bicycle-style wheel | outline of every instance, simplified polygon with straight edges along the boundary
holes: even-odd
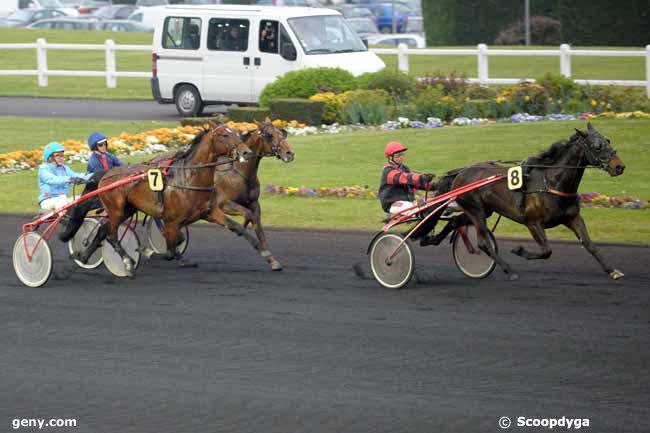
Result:
[[[96,218],[85,218],[82,224],[73,238],[67,243],[69,252],[71,255],[86,250],[96,236],[101,224]],[[98,248],[91,256],[85,264],[78,260],[73,260],[75,264],[85,269],[94,269],[100,266],[103,262],[103,260],[101,248]]]
[[[13,253],[13,263],[15,274],[22,283],[29,287],[39,287],[45,284],[49,279],[52,272],[53,262],[51,250],[45,238],[44,240],[38,232],[28,232],[21,235],[17,240],[14,246]],[[28,258],[28,252],[32,254],[31,262]]]
[[[134,272],[139,265],[141,257],[140,248],[140,242],[138,237],[134,230],[127,224],[122,224],[118,231],[118,239],[121,239],[120,244],[127,254],[134,262]],[[109,242],[105,240],[102,244],[102,255],[106,268],[114,275],[120,277],[124,277],[128,276],[125,265],[120,255],[115,250]]]
[[[156,253],[162,254],[167,252],[167,248],[166,241],[162,232],[163,226],[163,222],[152,217],[149,217],[146,226],[146,235],[147,243],[152,250]],[[189,243],[189,231],[187,226],[181,228],[180,232],[184,239],[176,248],[178,254],[183,255],[187,250]]]
[[[414,255],[411,247],[407,242],[403,242],[403,237],[395,233],[385,233],[378,236],[374,241],[370,249],[370,263],[373,274],[376,280],[384,287],[394,289],[399,289],[405,286],[412,277],[414,269]]]
[[[478,240],[476,228],[472,225],[461,227],[454,232],[451,240],[453,257],[455,263],[459,270],[468,277],[478,279],[484,278],[491,274],[497,263],[488,255],[478,247]],[[492,232],[488,231],[488,237],[495,252],[498,252],[498,247],[496,241]]]

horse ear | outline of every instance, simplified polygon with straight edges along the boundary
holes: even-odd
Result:
[[[265,123],[268,124],[272,124],[272,123],[271,119],[267,116],[265,119]]]
[[[211,120],[207,123],[209,124],[211,128],[217,128],[222,125],[222,124],[213,120]]]
[[[580,136],[585,137],[588,135],[587,133],[579,130],[580,129],[574,128],[575,130]]]
[[[587,126],[588,131],[593,131],[595,130],[590,122],[589,123],[588,121]]]
[[[254,121],[260,131],[263,129],[263,124],[257,120]]]

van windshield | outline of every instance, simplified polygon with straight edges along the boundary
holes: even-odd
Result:
[[[322,54],[352,52],[367,51],[366,47],[357,34],[348,25],[341,15],[328,15],[324,16],[315,16],[291,18],[288,21],[306,54]]]

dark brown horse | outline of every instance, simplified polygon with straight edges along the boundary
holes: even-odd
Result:
[[[259,253],[271,266],[272,270],[277,271],[281,270],[282,266],[273,256],[268,247],[261,221],[261,209],[259,201],[260,193],[260,183],[257,174],[262,157],[274,156],[286,163],[293,161],[294,157],[294,152],[286,139],[286,131],[275,128],[268,119],[263,123],[256,122],[259,128],[255,131],[245,134],[241,137],[254,153],[252,159],[245,163],[237,162],[233,164],[232,170],[226,170],[216,169],[215,174],[215,190],[211,199],[210,212],[203,219],[223,225],[239,235],[244,236]],[[244,219],[243,227],[226,215],[242,215]],[[250,223],[256,233],[257,239],[250,235],[245,228]]]
[[[526,226],[542,250],[538,253],[531,252],[520,246],[511,252],[527,259],[548,259],[552,252],[548,244],[545,230],[562,224],[572,230],[584,246],[595,258],[604,270],[615,280],[625,275],[606,262],[589,237],[585,223],[580,213],[579,198],[577,192],[586,167],[595,167],[603,169],[613,177],[623,174],[625,166],[610,144],[610,140],[599,133],[589,122],[586,132],[578,130],[567,142],[556,142],[551,148],[535,157],[528,158],[522,165],[525,171],[523,192],[517,193],[509,190],[505,181],[476,190],[458,197],[457,202],[465,212],[459,219],[467,219],[476,227],[479,240],[479,247],[494,259],[512,280],[518,278],[511,268],[493,249],[488,239],[488,230],[486,219],[495,212]],[[507,168],[488,162],[451,172],[438,186],[439,194],[460,187],[473,181],[496,174],[506,174]],[[522,201],[516,195],[524,193]]]
[[[180,228],[196,221],[208,212],[211,197],[214,187],[214,171],[219,157],[227,156],[244,161],[253,154],[250,148],[242,142],[238,132],[220,124],[211,123],[210,128],[200,133],[184,151],[176,153],[165,179],[165,189],[161,194],[151,190],[146,180],[131,183],[99,194],[101,202],[108,215],[108,221],[101,227],[91,245],[77,257],[83,262],[88,259],[105,238],[123,258],[127,273],[133,273],[133,261],[120,246],[117,237],[117,230],[121,223],[138,210],[162,220],[164,224],[164,235],[167,245],[166,259],[181,259],[176,250],[179,239]],[[106,186],[120,179],[151,168],[150,164],[136,164],[114,168],[105,173],[99,182],[99,188]],[[180,261],[181,265],[189,265],[184,261]]]

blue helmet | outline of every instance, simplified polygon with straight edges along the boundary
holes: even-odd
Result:
[[[106,137],[103,133],[99,132],[93,132],[88,138],[88,144],[91,151],[95,151],[97,148],[97,144],[103,141],[107,141]]]
[[[43,158],[46,162],[47,161],[53,153],[66,151],[65,150],[65,148],[59,143],[54,141],[49,143],[45,146],[43,153]]]

